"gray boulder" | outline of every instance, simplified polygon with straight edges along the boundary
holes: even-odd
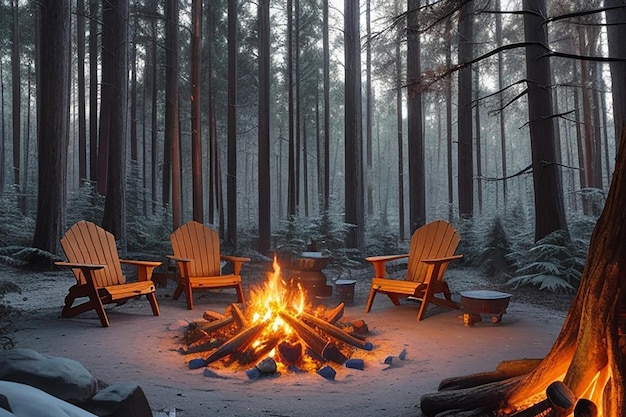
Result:
[[[55,397],[39,389],[24,384],[8,381],[0,381],[0,397],[3,397],[3,401],[0,401],[0,417],[10,416],[13,417],[97,417],[96,415]]]
[[[97,393],[97,379],[78,362],[67,358],[46,356],[30,349],[13,349],[15,350],[0,351],[0,380],[16,382],[37,388],[59,399],[72,403],[79,403],[87,401]]]

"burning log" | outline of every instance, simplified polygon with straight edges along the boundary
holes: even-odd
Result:
[[[330,310],[329,310],[325,313],[326,321],[329,323],[333,324],[343,317],[344,312],[345,308],[345,304],[343,303],[338,304],[334,309]]]
[[[298,335],[309,348],[313,352],[321,358],[340,364],[344,364],[347,358],[335,345],[321,337],[317,332],[306,324],[284,312],[280,312],[279,315]]]
[[[205,360],[207,365],[232,353],[236,351],[242,351],[249,347],[267,326],[264,322],[248,328],[237,335],[225,343],[209,356]]]
[[[354,347],[369,351],[373,350],[373,345],[369,342],[365,342],[352,336],[335,326],[326,322],[325,321],[306,312],[302,312],[300,315],[305,321],[317,327],[324,332]]]
[[[226,316],[225,315],[212,310],[207,310],[203,313],[203,317],[205,320],[212,321],[222,319]]]
[[[241,309],[235,304],[231,304],[229,310],[229,312],[235,320],[240,328],[244,328],[248,327],[249,323]]]
[[[251,347],[246,350],[239,355],[238,356],[238,362],[243,365],[253,362],[263,357],[271,352],[278,344],[281,340],[281,338],[277,336],[273,336],[273,337],[264,341],[258,346]]]
[[[579,399],[574,409],[574,417],[597,417],[598,413],[597,405],[591,401],[587,399]]]

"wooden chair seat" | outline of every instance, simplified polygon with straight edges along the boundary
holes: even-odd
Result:
[[[103,304],[114,303],[121,304],[133,298],[145,295],[150,303],[153,315],[158,316],[160,312],[155,293],[156,289],[154,282],[150,280],[153,271],[162,262],[125,260],[119,258],[114,236],[100,227],[91,222],[79,221],[68,230],[60,241],[68,262],[56,262],[57,266],[67,267],[73,270],[77,283],[70,288],[62,311],[62,317],[72,317],[90,310],[95,310],[103,327],[108,327],[110,323]],[[137,267],[137,281],[127,282],[120,267],[122,263],[133,265]],[[75,300],[83,298],[89,298],[80,304],[74,305]]]
[[[173,232],[170,237],[174,254],[167,256],[176,262],[180,273],[180,279],[172,299],[177,300],[181,294],[185,293],[188,309],[193,309],[193,290],[232,288],[236,290],[238,302],[245,303],[240,272],[243,263],[249,262],[251,258],[225,255],[220,254],[220,245],[219,234],[213,229],[196,221],[190,221]],[[222,260],[233,264],[233,274],[222,275]]]
[[[451,309],[457,309],[461,306],[452,300],[448,284],[443,279],[444,274],[450,262],[461,259],[463,255],[454,255],[460,239],[457,231],[448,223],[440,219],[415,230],[411,240],[410,252],[406,254],[376,256],[365,258],[374,265],[375,276],[372,280],[370,294],[365,308],[366,312],[370,312],[376,293],[385,293],[395,305],[400,305],[400,298],[414,297],[422,300],[417,316],[418,321],[424,317],[427,307],[431,303]],[[386,272],[386,262],[408,258],[407,273],[405,280],[388,278]],[[434,295],[443,293],[443,298]]]

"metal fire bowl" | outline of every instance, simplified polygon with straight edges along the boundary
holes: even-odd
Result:
[[[475,314],[501,315],[505,313],[510,301],[511,294],[488,290],[475,290],[471,291],[461,292],[461,303],[463,306],[470,314]]]

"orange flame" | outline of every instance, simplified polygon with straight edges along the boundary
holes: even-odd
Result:
[[[287,336],[293,333],[292,329],[280,318],[278,312],[285,311],[293,315],[297,315],[304,311],[306,304],[306,294],[302,287],[298,283],[295,292],[293,283],[287,283],[282,279],[280,267],[275,256],[273,263],[274,272],[268,275],[268,279],[260,286],[252,288],[250,292],[250,301],[246,311],[252,312],[251,323],[255,324],[261,322],[269,322],[268,330],[270,334],[282,334]]]

